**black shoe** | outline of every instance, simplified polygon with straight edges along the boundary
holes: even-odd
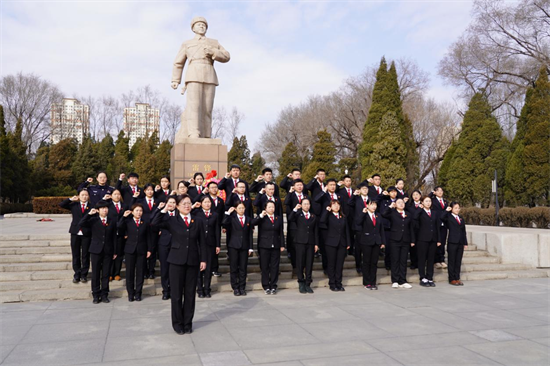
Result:
[[[210,294],[209,292],[205,294],[206,299],[207,298],[211,298],[211,292]]]
[[[371,288],[373,290],[378,290],[378,289],[377,285],[372,285]]]
[[[174,331],[179,335],[183,335],[184,333],[185,335],[184,330],[180,329],[174,329]]]
[[[99,304],[101,302],[101,298],[97,297],[94,297],[93,300],[93,304]]]
[[[385,267],[386,270],[389,271],[391,270],[391,267]]]
[[[135,298],[135,300],[139,302],[140,301],[142,301],[142,298],[141,293],[140,295],[136,295]]]
[[[277,289],[271,289],[271,295],[276,295],[277,291]]]
[[[86,283],[87,282],[87,278],[85,277],[84,277],[79,280],[83,283]]]
[[[362,269],[360,268],[355,270],[357,271],[356,272],[360,275],[362,274]]]
[[[215,277],[221,277],[222,275],[221,273],[217,272],[212,272],[212,275]]]
[[[314,292],[310,286],[308,285],[306,285],[306,292],[310,294],[314,293]]]
[[[170,295],[168,294],[163,294],[162,296],[162,300],[168,300],[170,299]]]
[[[80,279],[78,278],[73,278],[72,282],[75,283],[75,284],[80,282]]]
[[[106,296],[102,297],[102,302],[105,303],[110,303],[110,301],[108,297],[109,296]]]
[[[418,268],[415,266],[411,265],[410,268],[411,270],[415,270]]]
[[[241,294],[240,290],[234,290],[234,296],[241,296]]]
[[[193,331],[191,326],[186,326],[185,328],[184,326],[183,333],[186,334],[191,334]]]
[[[305,283],[301,282],[299,282],[299,292],[303,294],[306,294],[307,293]]]
[[[247,296],[247,294],[246,290],[242,289],[244,290],[240,290],[241,297],[242,296]]]
[[[342,286],[340,286],[339,289],[339,291],[345,291],[345,288]]]
[[[317,252],[314,254],[314,258],[318,258],[322,255],[318,252]]]
[[[432,287],[436,287],[435,283],[434,282],[434,281],[429,280],[429,286]]]
[[[131,302],[133,302],[135,299],[133,295],[131,297],[129,294],[128,299],[128,301]]]
[[[334,287],[330,287],[330,290],[334,292],[338,292],[340,290]]]
[[[204,298],[206,296],[202,293],[198,293],[198,297],[200,298]]]
[[[149,279],[153,279],[154,280],[155,279],[155,275],[153,274],[152,273],[149,277]]]
[[[423,281],[421,280],[419,284],[420,284],[420,286],[426,287],[430,287],[430,285],[428,281]]]

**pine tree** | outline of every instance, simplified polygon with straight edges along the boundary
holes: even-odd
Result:
[[[89,177],[95,177],[100,168],[96,146],[90,136],[84,137],[81,145],[80,145],[73,162],[72,167],[73,176],[76,180],[77,183],[83,182]]]
[[[235,137],[233,141],[233,145],[228,153],[228,170],[231,165],[236,164],[241,167],[241,176],[243,180],[248,181],[254,178],[251,169],[250,149],[249,149],[247,140],[245,134],[239,138]]]
[[[110,181],[112,182],[116,181],[116,177],[113,176],[113,172],[112,161],[114,156],[115,150],[114,140],[110,134],[107,134],[100,142],[96,144],[95,148],[97,152],[98,166],[100,171],[104,171],[107,175]]]
[[[535,86],[529,99],[529,104],[526,113],[524,126],[519,126],[525,133],[523,144],[519,144],[519,149],[523,146],[523,155],[522,159],[524,170],[526,196],[528,197],[530,205],[542,205],[546,206],[550,205],[550,108],[550,84],[548,78],[548,71],[546,67],[542,67],[537,80]]]
[[[154,154],[152,150],[152,144],[150,144],[149,139],[138,139],[132,148],[133,152],[135,147],[135,158],[133,162],[134,171],[139,174],[140,180],[142,184],[152,183],[154,182],[155,174],[153,168],[155,165],[155,159]]]
[[[53,176],[50,167],[49,157],[50,155],[50,145],[44,142],[43,142],[36,151],[34,159],[31,161],[29,163],[31,174],[31,193],[34,195],[37,191],[49,188],[52,188]]]
[[[335,162],[336,148],[332,141],[331,134],[324,129],[317,132],[318,141],[314,144],[311,159],[306,166],[302,175],[305,181],[311,180],[315,176],[318,169],[325,169],[327,177],[332,177],[336,172],[336,167],[334,163]]]
[[[257,152],[253,154],[251,161],[251,170],[252,178],[255,179],[257,175],[260,175],[266,163],[264,159],[262,157],[260,152]]]
[[[7,170],[11,171],[12,176],[11,178],[13,184],[10,191],[7,193],[11,202],[26,202],[30,197],[30,177],[28,163],[28,158],[26,154],[27,150],[26,144],[22,140],[23,127],[22,120],[18,118],[14,131],[7,134],[7,139],[9,152],[7,157],[9,160],[8,164],[13,168]]]
[[[58,186],[63,187],[67,186],[76,187],[76,181],[74,180],[71,168],[75,156],[78,150],[77,142],[73,139],[64,139],[51,146],[49,156],[50,170],[52,174],[54,186]]]
[[[129,138],[125,137],[124,131],[120,131],[117,137],[114,149],[114,155],[111,161],[112,171],[113,177],[112,181],[115,181],[122,172],[128,174],[130,170],[129,157]]]
[[[12,157],[12,155],[9,144],[9,138],[6,131],[5,124],[5,120],[3,106],[0,105],[0,180],[0,191],[3,199],[8,199],[11,191],[16,182],[14,181],[15,175]]]
[[[296,146],[293,142],[289,142],[285,147],[278,161],[279,166],[278,169],[280,175],[285,176],[289,173],[295,168],[302,170],[304,161]]]
[[[451,199],[459,200],[462,204],[469,205],[479,204],[485,208],[489,205],[491,198],[491,183],[496,168],[499,178],[499,186],[503,185],[505,167],[509,146],[508,142],[502,135],[502,131],[496,119],[492,114],[491,108],[486,97],[482,93],[477,93],[472,98],[462,124],[462,129],[454,151],[452,155],[445,156],[443,164],[448,164],[448,169],[441,178],[446,184],[444,188]]]
[[[397,171],[392,167],[381,165],[373,165],[373,161],[382,164],[388,161],[388,157],[384,156],[375,157],[371,156],[375,151],[375,145],[379,144],[382,139],[394,140],[394,136],[380,135],[380,127],[388,113],[392,114],[391,118],[397,122],[399,128],[394,130],[401,142],[403,152],[392,160],[392,164],[397,164],[402,167],[396,170],[404,172],[403,176],[381,176],[386,181],[394,181],[398,178],[404,178],[408,187],[414,186],[418,175],[418,155],[416,149],[416,144],[413,134],[412,124],[403,111],[396,69],[393,61],[388,71],[386,60],[382,58],[373,91],[373,97],[368,117],[363,130],[363,140],[359,148],[359,161],[361,165],[363,180],[375,173]]]
[[[159,185],[161,177],[165,175],[169,175],[170,167],[171,152],[172,146],[168,140],[164,140],[159,146],[155,153],[154,152],[155,164],[154,169],[155,173],[154,180],[152,180]]]

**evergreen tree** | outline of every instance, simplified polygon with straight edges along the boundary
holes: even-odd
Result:
[[[380,135],[380,128],[388,112],[393,115],[389,118],[396,121],[399,128],[394,130],[401,142],[401,154],[392,160],[392,164],[397,164],[402,167],[397,170],[405,173],[401,176],[394,176],[382,177],[386,182],[400,178],[405,179],[407,186],[412,187],[416,182],[418,174],[418,155],[416,149],[416,144],[413,134],[412,124],[403,111],[396,69],[393,61],[388,71],[386,60],[382,58],[373,91],[373,97],[368,117],[363,130],[363,140],[359,148],[359,161],[361,165],[363,179],[382,171],[397,171],[394,167],[379,165],[373,165],[373,161],[382,164],[389,161],[387,156],[371,157],[375,150],[379,151],[381,140],[388,138],[394,142],[395,137]],[[378,148],[374,149],[376,144]]]
[[[5,119],[4,115],[3,106],[0,105],[0,190],[2,199],[9,199],[9,193],[12,189],[14,184],[14,174],[12,162],[11,157],[11,152],[9,146],[9,141],[5,126]]]
[[[64,139],[51,146],[49,156],[50,171],[52,171],[53,185],[63,187],[67,186],[76,187],[76,182],[73,178],[72,169],[71,169],[74,158],[78,150],[77,142],[73,139]]]
[[[278,169],[280,175],[285,176],[289,173],[295,168],[302,170],[304,161],[296,146],[293,142],[289,142],[285,147],[278,161],[279,166]]]
[[[550,84],[548,78],[548,71],[546,67],[542,67],[534,88],[528,102],[524,125],[518,127],[524,134],[523,144],[519,144],[517,152],[519,156],[523,155],[522,159],[524,169],[525,185],[525,192],[530,205],[542,205],[546,206],[550,205],[550,103]],[[519,150],[523,146],[523,154]]]
[[[265,167],[266,162],[265,161],[262,157],[260,152],[257,152],[253,154],[251,161],[251,168],[252,180],[256,178],[258,174],[259,176]]]
[[[77,183],[84,182],[89,177],[95,177],[100,167],[96,147],[89,135],[83,138],[82,144],[79,147],[72,164],[72,168],[73,176]]]
[[[168,140],[164,140],[159,146],[155,153],[154,152],[155,164],[154,169],[155,173],[154,180],[153,180],[156,184],[160,184],[161,177],[165,175],[169,175],[170,167],[171,152],[172,146]]]
[[[239,138],[235,137],[233,141],[233,145],[228,153],[228,170],[231,165],[236,164],[241,167],[241,176],[243,180],[248,181],[254,178],[251,169],[250,149],[249,149],[247,140],[245,134]]]
[[[336,152],[336,147],[332,141],[331,134],[324,129],[317,132],[318,141],[314,144],[311,159],[306,166],[302,175],[304,181],[310,180],[315,176],[318,169],[325,169],[327,177],[332,177],[336,172],[336,167],[334,163]]]
[[[7,149],[3,148],[3,149],[6,154],[7,161],[6,162],[8,166],[6,170],[11,176],[8,177],[12,184],[10,189],[5,193],[11,202],[26,202],[30,197],[30,178],[26,145],[22,139],[23,125],[21,119],[17,119],[14,132],[5,133],[5,124],[3,124],[1,135],[5,136],[8,148]],[[2,171],[2,175],[5,175],[4,171]],[[2,191],[6,188],[2,187]],[[4,197],[4,191],[2,194]]]
[[[107,134],[100,142],[96,144],[97,158],[98,162],[99,170],[105,172],[110,182],[116,182],[117,177],[113,177],[113,170],[112,161],[114,156],[115,150],[114,140],[110,134]]]
[[[31,174],[31,183],[32,181],[31,190],[32,194],[38,191],[43,189],[52,188],[53,176],[50,167],[49,157],[50,153],[50,145],[43,142],[36,151],[34,159],[31,161],[29,163]]]
[[[445,189],[449,198],[457,200],[466,205],[472,205],[479,204],[484,207],[489,205],[491,198],[491,183],[496,168],[499,178],[499,186],[503,185],[505,167],[509,145],[507,141],[502,135],[502,131],[496,119],[492,114],[491,108],[486,97],[482,93],[477,93],[472,98],[462,124],[462,129],[453,154],[445,156],[443,164],[448,164],[448,169],[440,174],[440,179],[446,182]]]
[[[125,137],[124,131],[120,131],[117,137],[114,149],[114,155],[111,161],[112,171],[113,177],[110,181],[116,181],[121,173],[126,173],[127,175],[130,171],[129,156],[129,138]]]
[[[149,139],[138,139],[135,144],[132,148],[132,151],[135,151],[135,158],[133,162],[133,168],[135,172],[139,174],[141,184],[153,183],[155,175],[154,169],[155,165],[155,158],[154,153],[152,149],[152,145],[149,141]]]

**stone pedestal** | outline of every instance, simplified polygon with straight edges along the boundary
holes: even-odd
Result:
[[[177,139],[174,146],[171,151],[171,180],[173,189],[177,189],[177,183],[181,180],[187,180],[193,177],[196,172],[202,172],[204,176],[212,170],[217,170],[217,179],[224,177],[227,171],[228,153],[227,145],[222,145],[221,139],[201,138],[188,138],[186,139]]]

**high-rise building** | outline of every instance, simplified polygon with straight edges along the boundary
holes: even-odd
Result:
[[[71,98],[65,98],[59,103],[52,103],[50,116],[51,142],[54,144],[66,138],[72,138],[77,139],[78,143],[82,143],[83,139],[89,132],[89,106],[85,104],[81,104],[77,99]]]
[[[145,138],[151,136],[154,131],[159,131],[160,121],[160,114],[159,109],[155,109],[146,103],[136,103],[135,107],[124,108],[123,128],[127,137],[129,137],[129,146],[131,148],[138,138]]]

